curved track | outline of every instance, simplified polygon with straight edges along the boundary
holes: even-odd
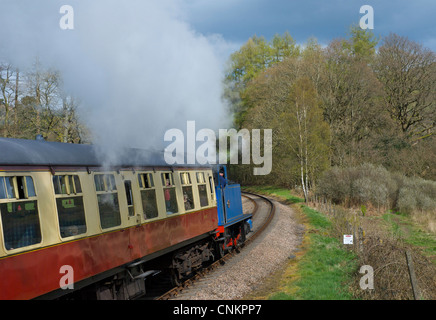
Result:
[[[196,275],[182,283],[180,286],[172,288],[163,294],[153,298],[156,300],[166,300],[175,298],[182,294],[184,290],[190,287],[195,283],[230,260],[233,256],[237,254],[256,239],[259,235],[260,236],[273,219],[276,208],[273,202],[269,199],[260,195],[248,192],[243,192],[242,196],[253,204],[252,215],[253,213],[253,230],[247,237],[246,241],[240,246],[235,249],[228,252],[225,256],[206,267],[196,274]],[[264,207],[259,205],[259,202],[265,202],[269,205],[269,210],[259,210]]]
[[[253,234],[249,237],[245,243],[245,245],[251,242],[259,236],[271,222],[274,216],[276,208],[273,202],[269,199],[261,195],[249,192],[243,192],[243,194],[242,195],[251,201],[255,203],[255,208],[253,211],[253,216],[257,223],[258,227],[254,227]],[[258,198],[266,202],[270,205],[270,209],[269,211],[264,218],[263,221],[257,221],[260,220],[257,216],[259,212],[259,206],[255,199],[251,198],[246,195],[250,195]]]

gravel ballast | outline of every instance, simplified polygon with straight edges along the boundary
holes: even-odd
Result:
[[[296,222],[295,214],[292,209],[288,206],[275,202],[276,208],[275,216],[270,224],[264,232],[251,243],[245,246],[240,253],[231,258],[226,264],[213,271],[190,287],[183,291],[176,299],[192,300],[224,300],[241,299],[255,288],[256,288],[286,262],[301,243],[302,231],[304,226]],[[267,212],[267,206],[263,205],[260,212],[257,212],[253,223],[255,229],[263,213],[261,211]],[[252,204],[247,200],[243,198],[244,212],[252,212]]]

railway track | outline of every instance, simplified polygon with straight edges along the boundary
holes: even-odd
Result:
[[[178,286],[174,287],[162,294],[153,297],[149,297],[148,299],[161,300],[167,300],[179,297],[183,292],[194,284],[200,281],[213,272],[213,271],[218,269],[229,261],[262,234],[263,232],[271,222],[274,216],[276,208],[274,203],[269,199],[260,195],[248,192],[243,192],[242,196],[253,204],[253,208],[252,212],[253,216],[253,232],[250,233],[244,243],[240,246],[228,252],[225,256],[199,271],[195,275]],[[259,202],[261,201],[267,203],[270,208],[267,210],[260,210]]]

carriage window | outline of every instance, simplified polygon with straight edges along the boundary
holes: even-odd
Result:
[[[180,173],[180,175],[182,186],[184,205],[185,210],[188,211],[194,209],[195,207],[192,189],[190,174],[187,172],[182,172],[184,173]]]
[[[28,195],[28,197],[35,197],[36,195],[32,178],[30,176],[26,176],[25,178],[27,191]]]
[[[204,185],[198,185],[199,195],[200,199],[200,203],[201,207],[207,206],[209,205],[207,191],[206,184],[202,184]]]
[[[210,175],[209,177],[209,181],[210,191],[210,197],[213,201],[214,199],[214,184],[213,179]]]
[[[64,175],[56,175],[58,176],[53,176],[53,183],[56,196],[57,195],[65,194],[70,195],[68,194],[74,193],[74,188],[73,184],[74,182],[72,176]]]
[[[154,187],[154,182],[152,173],[141,173],[143,174],[138,174],[138,178],[140,189],[144,213],[144,219],[150,219],[158,217],[158,212],[156,198],[156,191]]]
[[[208,206],[209,204],[207,190],[206,186],[206,182],[204,174],[204,172],[197,172],[196,174],[198,186],[199,195],[200,199],[200,205],[201,207]]]
[[[120,225],[121,221],[118,198],[118,194],[115,182],[114,174],[96,174],[94,178],[97,195],[99,210],[101,227],[104,229]]]
[[[77,193],[82,193],[82,190],[79,177],[80,176],[74,175],[73,176],[75,191]]]
[[[78,175],[55,175],[53,178],[53,184],[55,192],[56,201],[61,237],[68,237],[86,233],[87,230],[83,200],[83,196],[80,181]]]
[[[134,207],[132,189],[131,182],[130,180],[126,180],[124,183],[125,187],[127,201],[128,211],[129,216],[133,216],[135,215],[134,211]]]
[[[190,173],[188,172],[183,172],[179,174],[181,175],[180,176],[182,185],[190,185],[192,184],[191,181]]]
[[[13,177],[5,177],[5,182],[7,194],[7,198],[10,199],[15,198],[15,194],[13,186]]]
[[[4,177],[0,177],[0,199],[7,199],[8,197],[8,195],[6,190],[5,179]]]
[[[41,235],[38,210],[37,203],[36,194],[32,177],[28,176],[15,176],[13,177],[0,177],[0,212],[2,221],[4,242],[6,249],[9,250],[33,245],[41,242]]]
[[[162,179],[164,194],[166,209],[167,214],[173,214],[178,212],[178,207],[177,203],[176,194],[173,177],[173,173],[162,173],[161,178],[162,176]]]
[[[94,178],[96,189],[97,193],[99,191],[105,191],[104,175],[95,175]]]
[[[162,173],[161,178],[162,176],[162,182],[163,186],[174,186],[173,174],[171,173]]]
[[[151,173],[144,173],[142,174],[138,174],[138,180],[140,188],[152,188],[154,187],[154,183],[153,176]]]
[[[202,172],[198,172],[196,173],[197,179],[197,183],[205,183],[204,173]]]
[[[3,199],[10,199],[15,198],[15,194],[13,186],[13,183],[14,177],[0,177],[0,200]]]

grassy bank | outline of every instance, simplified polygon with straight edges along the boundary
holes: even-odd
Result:
[[[306,231],[301,249],[289,263],[281,276],[280,281],[266,298],[273,299],[336,299],[405,300],[414,299],[411,288],[410,276],[405,254],[407,250],[411,253],[416,275],[421,293],[421,299],[436,300],[436,237],[412,215],[387,212],[374,212],[366,214],[360,209],[311,203],[309,207],[302,203],[303,199],[291,195],[289,190],[271,187],[257,187],[250,190],[274,196],[291,205],[305,227]],[[374,290],[360,290],[359,282],[362,276],[358,271],[362,265],[371,266],[375,272],[374,281]],[[355,234],[355,245],[347,248],[340,242],[344,234]],[[312,208],[318,207],[318,211]]]
[[[421,249],[423,254],[430,259],[436,267],[436,236],[421,225],[413,220],[413,218],[405,214],[395,214],[385,213],[381,218],[386,224],[394,236],[400,238],[406,243]]]
[[[282,278],[276,289],[267,297],[276,301],[280,299],[293,300],[336,300],[353,299],[349,286],[352,282],[353,274],[357,269],[357,261],[353,253],[343,248],[338,240],[330,236],[331,222],[323,214],[312,209],[301,203],[304,200],[290,194],[289,190],[271,187],[252,187],[250,191],[272,195],[292,205],[300,220],[305,226],[306,231],[302,246],[283,272]]]

